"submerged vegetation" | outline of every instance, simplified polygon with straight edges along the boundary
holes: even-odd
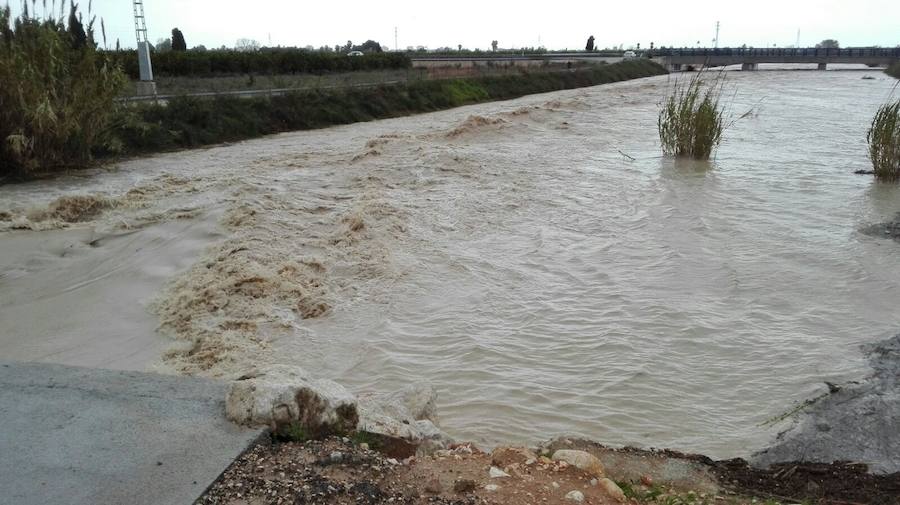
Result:
[[[900,100],[880,106],[867,133],[867,139],[870,159],[872,163],[875,177],[885,181],[900,181]]]
[[[720,106],[720,99],[724,78],[721,73],[708,86],[703,79],[705,73],[701,72],[693,76],[687,83],[676,81],[671,92],[663,104],[658,117],[658,130],[664,154],[703,160],[708,159],[719,143],[725,127],[724,114]]]
[[[24,13],[12,20],[9,5],[0,9],[0,133],[0,176],[22,175],[87,163],[96,149],[116,150],[116,141],[111,131],[115,113],[114,100],[126,83],[125,75],[107,57],[96,49],[93,18],[84,27],[76,5],[71,4],[67,26],[61,17],[41,20],[31,16],[25,3]]]
[[[191,97],[178,97],[163,105],[152,104],[133,106],[126,111],[119,130],[120,137],[128,150],[134,152],[169,149],[245,139],[267,134],[296,130],[303,130],[439,110],[480,102],[513,98],[530,94],[582,87],[662,74],[666,71],[660,66],[647,60],[633,60],[568,72],[542,72],[460,79],[420,81],[366,88],[322,89],[295,92],[279,96],[248,98],[221,96],[211,99]]]

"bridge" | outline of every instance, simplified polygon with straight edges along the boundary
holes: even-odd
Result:
[[[740,64],[743,70],[757,70],[759,64],[765,63],[778,64],[817,64],[819,70],[826,70],[828,63],[845,63],[862,64],[874,67],[887,66],[900,60],[900,48],[879,48],[866,47],[862,48],[702,48],[662,49],[653,51],[652,57],[671,71],[677,71],[690,68],[730,66]]]
[[[887,66],[900,60],[900,48],[883,48],[861,47],[857,48],[659,48],[637,52],[639,56],[651,58],[671,71],[677,71],[693,68],[741,65],[743,70],[756,70],[761,63],[784,64],[817,64],[820,70],[826,70],[828,63],[851,63],[872,66]],[[564,52],[523,54],[498,54],[484,53],[468,55],[436,54],[412,54],[411,59],[414,67],[423,68],[471,67],[501,65],[525,67],[582,62],[611,63],[623,60],[624,51],[590,52]]]

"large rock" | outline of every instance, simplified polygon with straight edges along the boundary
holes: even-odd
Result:
[[[605,474],[603,466],[599,459],[593,455],[585,451],[579,450],[557,450],[552,454],[552,459],[556,461],[563,461],[584,471],[596,477],[604,477]]]
[[[420,447],[420,452],[428,452],[444,448],[454,441],[441,431],[437,424],[436,403],[437,394],[431,385],[425,382],[412,384],[397,392],[383,395],[373,395],[360,397],[358,401],[359,422],[358,430],[394,438],[404,439]]]
[[[627,502],[627,497],[619,486],[615,482],[608,478],[602,478],[599,482],[600,486],[613,498],[621,503]]]
[[[830,387],[816,398],[809,400],[791,428],[779,434],[773,446],[753,456],[749,463],[763,469],[775,463],[797,461],[828,463],[839,461],[865,462],[872,473],[889,474],[900,471],[900,378],[900,334],[880,342],[862,346],[872,369],[872,375],[858,382],[836,387]]]
[[[302,368],[283,365],[272,365],[230,383],[226,396],[226,416],[234,422],[246,425],[269,425],[274,431],[280,431],[288,427],[299,426],[309,436],[318,436],[334,433],[343,433],[355,430],[359,420],[356,398],[342,386],[330,380],[312,379]]]
[[[396,392],[387,394],[367,397],[363,398],[367,404],[373,402],[377,404],[381,412],[396,419],[413,421],[428,420],[437,425],[437,411],[436,407],[437,395],[432,385],[427,382],[415,382]]]

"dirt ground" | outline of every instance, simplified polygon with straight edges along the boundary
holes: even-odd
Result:
[[[320,441],[261,444],[251,449],[234,463],[197,503],[204,504],[250,505],[273,504],[445,504],[449,505],[581,503],[601,505],[618,503],[602,486],[596,477],[563,462],[555,462],[518,449],[485,453],[469,445],[463,445],[425,457],[410,457],[402,461],[339,437]],[[576,501],[573,491],[580,493],[582,501]],[[501,471],[507,475],[491,477],[492,469],[496,476]]]
[[[802,501],[812,503],[832,504],[859,503],[893,505],[900,504],[900,473],[885,475],[874,475],[867,472],[866,465],[848,462],[836,462],[831,464],[798,462],[779,463],[764,470],[751,467],[742,459],[713,462],[713,473],[723,482],[746,493],[772,497],[777,499]]]
[[[815,504],[900,504],[900,474],[874,475],[867,473],[865,465],[836,463],[832,464],[790,463],[775,465],[766,470],[752,468],[742,459],[715,461],[705,457],[669,451],[648,451],[630,448],[614,449],[583,441],[565,442],[573,448],[596,454],[605,462],[618,461],[648,471],[623,479],[622,472],[606,464],[606,474],[616,480],[626,496],[617,500],[596,476],[562,462],[552,461],[527,449],[500,448],[488,454],[466,443],[430,456],[411,456],[412,446],[368,439],[368,444],[346,438],[333,437],[324,440],[300,442],[264,442],[252,448],[234,462],[197,502],[197,504],[248,505],[278,504],[311,505],[390,504],[505,505],[657,503],[671,505],[763,503],[769,505],[794,503]],[[716,479],[719,489],[714,492],[698,482],[698,491],[689,490],[682,484],[668,487],[662,467],[673,464],[696,465]]]
[[[677,482],[661,468],[660,461],[669,466],[676,462],[690,465],[699,471],[685,474],[695,485],[708,488],[707,477],[718,489],[718,494],[740,503],[747,499],[770,503],[796,503],[830,505],[859,504],[900,505],[900,473],[884,474],[871,474],[865,464],[849,462],[817,463],[795,461],[774,464],[765,469],[757,468],[740,458],[716,461],[706,456],[669,450],[647,450],[628,447],[615,449],[591,441],[573,440],[567,446],[593,453],[603,461],[610,476],[617,480],[634,481],[633,475],[622,474],[622,463],[610,464],[611,461],[631,463],[638,461],[652,461],[646,467],[661,483],[665,480],[684,491],[683,482]],[[559,440],[547,444],[555,449],[561,447]]]

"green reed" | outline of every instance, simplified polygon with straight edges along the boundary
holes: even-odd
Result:
[[[703,160],[709,159],[720,142],[725,126],[724,112],[720,106],[720,99],[724,83],[724,74],[719,74],[709,83],[704,82],[705,73],[701,72],[694,75],[688,82],[676,81],[670,93],[663,104],[658,117],[658,130],[664,154]]]
[[[0,121],[0,178],[8,176],[24,176],[78,165],[90,160],[93,149],[110,147],[110,131],[115,112],[114,99],[126,83],[125,75],[100,52],[94,39],[93,18],[84,26],[72,3],[67,25],[62,14],[41,19],[29,13],[28,3],[23,3],[23,14],[12,19],[9,6],[0,7]],[[37,7],[31,2],[31,13]],[[51,12],[56,12],[55,3]]]
[[[881,106],[876,113],[867,134],[867,139],[869,155],[876,178],[886,181],[900,181],[900,99]]]

